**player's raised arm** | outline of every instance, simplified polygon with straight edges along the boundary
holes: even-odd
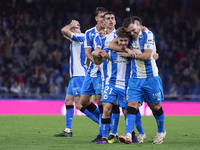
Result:
[[[65,37],[71,38],[73,31],[71,30],[74,30],[79,29],[80,31],[80,26],[78,21],[74,20],[71,20],[73,21],[69,21],[71,22],[65,26],[61,29],[61,31],[65,38],[67,38]]]

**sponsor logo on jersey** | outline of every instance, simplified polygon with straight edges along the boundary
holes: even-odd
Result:
[[[151,39],[147,39],[146,42],[147,43],[149,44],[153,44],[155,42]]]

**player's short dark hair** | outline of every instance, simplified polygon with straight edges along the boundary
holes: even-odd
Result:
[[[116,32],[116,34],[119,38],[123,38],[130,37],[130,34],[127,32],[126,31],[124,27],[119,27]]]
[[[134,16],[130,18],[134,18],[132,19],[139,21],[140,25],[142,25],[142,19],[141,18],[137,16]]]
[[[109,11],[105,13],[103,17],[105,20],[105,16],[108,15],[114,15],[115,17],[114,12],[110,11]]]
[[[131,17],[127,17],[129,18],[126,18],[123,20],[122,27],[127,28],[128,28],[128,27],[132,22],[134,25],[135,19]]]
[[[105,8],[103,7],[97,7],[95,11],[95,17],[100,13],[109,11]]]

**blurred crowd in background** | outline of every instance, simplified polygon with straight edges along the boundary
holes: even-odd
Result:
[[[175,1],[161,0],[74,0],[0,0],[0,94],[0,98],[36,98],[64,99],[69,80],[69,58],[70,54],[69,47],[70,42],[62,37],[60,30],[70,19],[74,19],[79,20],[83,34],[88,29],[96,25],[94,14],[96,7],[102,6],[115,13],[117,23],[116,28],[120,27],[124,18],[131,16],[138,16],[142,18],[143,24],[154,33],[156,40],[156,44],[159,55],[157,62],[159,73],[162,79],[165,97],[166,99],[189,100],[200,100],[200,37],[200,11],[198,7],[200,4],[199,0],[177,0]]]

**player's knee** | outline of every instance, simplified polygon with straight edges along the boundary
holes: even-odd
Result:
[[[158,110],[154,110],[154,112],[156,116],[160,116],[163,115],[163,110],[161,106]]]
[[[158,111],[161,107],[161,106],[160,102],[159,104],[153,104],[153,109],[154,111]]]
[[[89,98],[87,98],[81,95],[80,102],[80,103],[83,107],[87,107],[90,103],[90,102]]]
[[[97,105],[100,106],[102,105],[102,102],[101,101],[97,101]]]
[[[138,107],[138,102],[134,101],[130,101],[128,104],[128,107],[133,107],[137,109]]]
[[[73,99],[67,98],[65,100],[65,105],[73,105]]]
[[[107,104],[109,105],[104,105],[103,108],[103,112],[104,116],[105,116],[109,117],[112,109],[112,105],[111,105]]]

